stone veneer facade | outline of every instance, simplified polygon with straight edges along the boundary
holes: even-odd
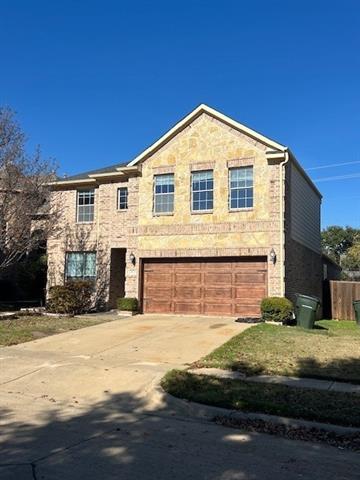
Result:
[[[96,250],[98,254],[98,269],[103,269],[103,277],[107,279],[107,290],[110,279],[110,248],[126,248],[125,277],[125,296],[139,297],[139,259],[158,257],[190,257],[263,256],[268,258],[271,248],[278,254],[280,250],[280,231],[282,224],[280,212],[280,162],[269,162],[264,144],[236,130],[213,117],[203,113],[141,164],[139,175],[133,175],[121,182],[115,178],[108,180],[97,180],[95,187],[95,219],[91,225],[76,224],[76,186],[64,186],[56,188],[53,194],[53,201],[62,202],[63,212],[61,221],[62,233],[48,240],[49,286],[63,282],[65,252],[73,250]],[[254,167],[254,208],[230,212],[228,205],[228,167],[250,166]],[[214,208],[212,213],[191,213],[191,171],[214,169]],[[153,188],[154,174],[174,173],[175,191],[174,213],[170,215],[153,215]],[[279,261],[274,264],[268,260],[268,295],[275,296],[281,295],[281,267]],[[118,211],[116,206],[117,188],[122,186],[128,186],[128,210]],[[129,259],[132,252],[137,260],[134,266]],[[291,273],[296,269],[296,256],[291,268]]]

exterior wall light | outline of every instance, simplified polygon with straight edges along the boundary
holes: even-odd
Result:
[[[275,265],[276,261],[276,253],[273,248],[272,248],[269,254],[270,261]]]
[[[136,260],[134,253],[131,253],[129,257],[130,260],[133,266],[134,264],[135,266]]]

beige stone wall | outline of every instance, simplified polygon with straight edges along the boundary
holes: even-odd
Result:
[[[140,257],[163,256],[194,256],[209,255],[213,256],[240,255],[252,256],[261,254],[267,256],[272,247],[279,253],[280,208],[279,193],[279,164],[268,164],[264,146],[207,115],[203,114],[156,153],[144,162],[139,183],[139,202],[140,206],[139,219],[138,244]],[[251,165],[254,169],[254,207],[248,210],[230,211],[228,204],[228,167]],[[214,208],[212,213],[191,213],[191,171],[213,169],[214,173]],[[153,211],[153,176],[162,173],[174,173],[175,185],[175,199],[174,214],[154,216]],[[269,264],[269,295],[280,295],[280,266]]]
[[[98,254],[99,269],[109,284],[110,278],[110,264],[111,248],[126,248],[125,295],[139,297],[139,259],[152,257],[205,256],[267,256],[272,247],[280,258],[280,205],[279,164],[268,162],[264,145],[238,132],[207,115],[203,114],[142,164],[140,177],[131,177],[124,181],[106,181],[98,183],[95,188],[95,221],[90,225],[76,225],[76,188],[65,188],[53,193],[53,200],[63,204],[62,233],[49,239],[48,247],[49,265],[49,286],[63,282],[65,252],[73,250],[96,250]],[[230,212],[228,206],[228,169],[232,167],[253,165],[254,171],[254,205],[252,209]],[[214,209],[212,213],[191,213],[191,170],[214,169]],[[155,174],[173,172],[175,176],[175,210],[173,215],[153,216],[153,178]],[[280,263],[268,263],[268,295],[281,295]],[[129,207],[125,212],[116,209],[117,189],[121,186],[127,186]],[[129,257],[133,252],[138,262],[132,266]],[[84,244],[79,246],[82,236]]]

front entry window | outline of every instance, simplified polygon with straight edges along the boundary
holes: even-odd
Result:
[[[96,276],[96,252],[67,252],[66,257],[66,270],[65,274],[66,280],[94,280]]]

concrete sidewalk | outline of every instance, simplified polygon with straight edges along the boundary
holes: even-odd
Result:
[[[283,385],[297,388],[301,388],[321,390],[360,394],[360,385],[357,385],[343,382],[339,382],[328,380],[324,380],[309,378],[305,378],[282,376],[276,375],[272,376],[268,375],[248,376],[240,372],[225,370],[214,368],[201,368],[197,369],[190,369],[189,372],[200,375],[213,376],[219,378],[238,380],[245,380],[249,382]]]
[[[309,478],[320,479],[358,480],[359,457],[357,453],[311,442],[305,442],[250,432],[245,432],[209,423],[209,418],[191,414],[187,407],[204,408],[174,401],[169,395],[154,395],[154,390],[163,375],[172,368],[185,368],[249,326],[236,323],[228,318],[161,316],[154,315],[122,319],[41,339],[12,347],[0,348],[0,480],[80,480],[154,480],[296,480]]]

